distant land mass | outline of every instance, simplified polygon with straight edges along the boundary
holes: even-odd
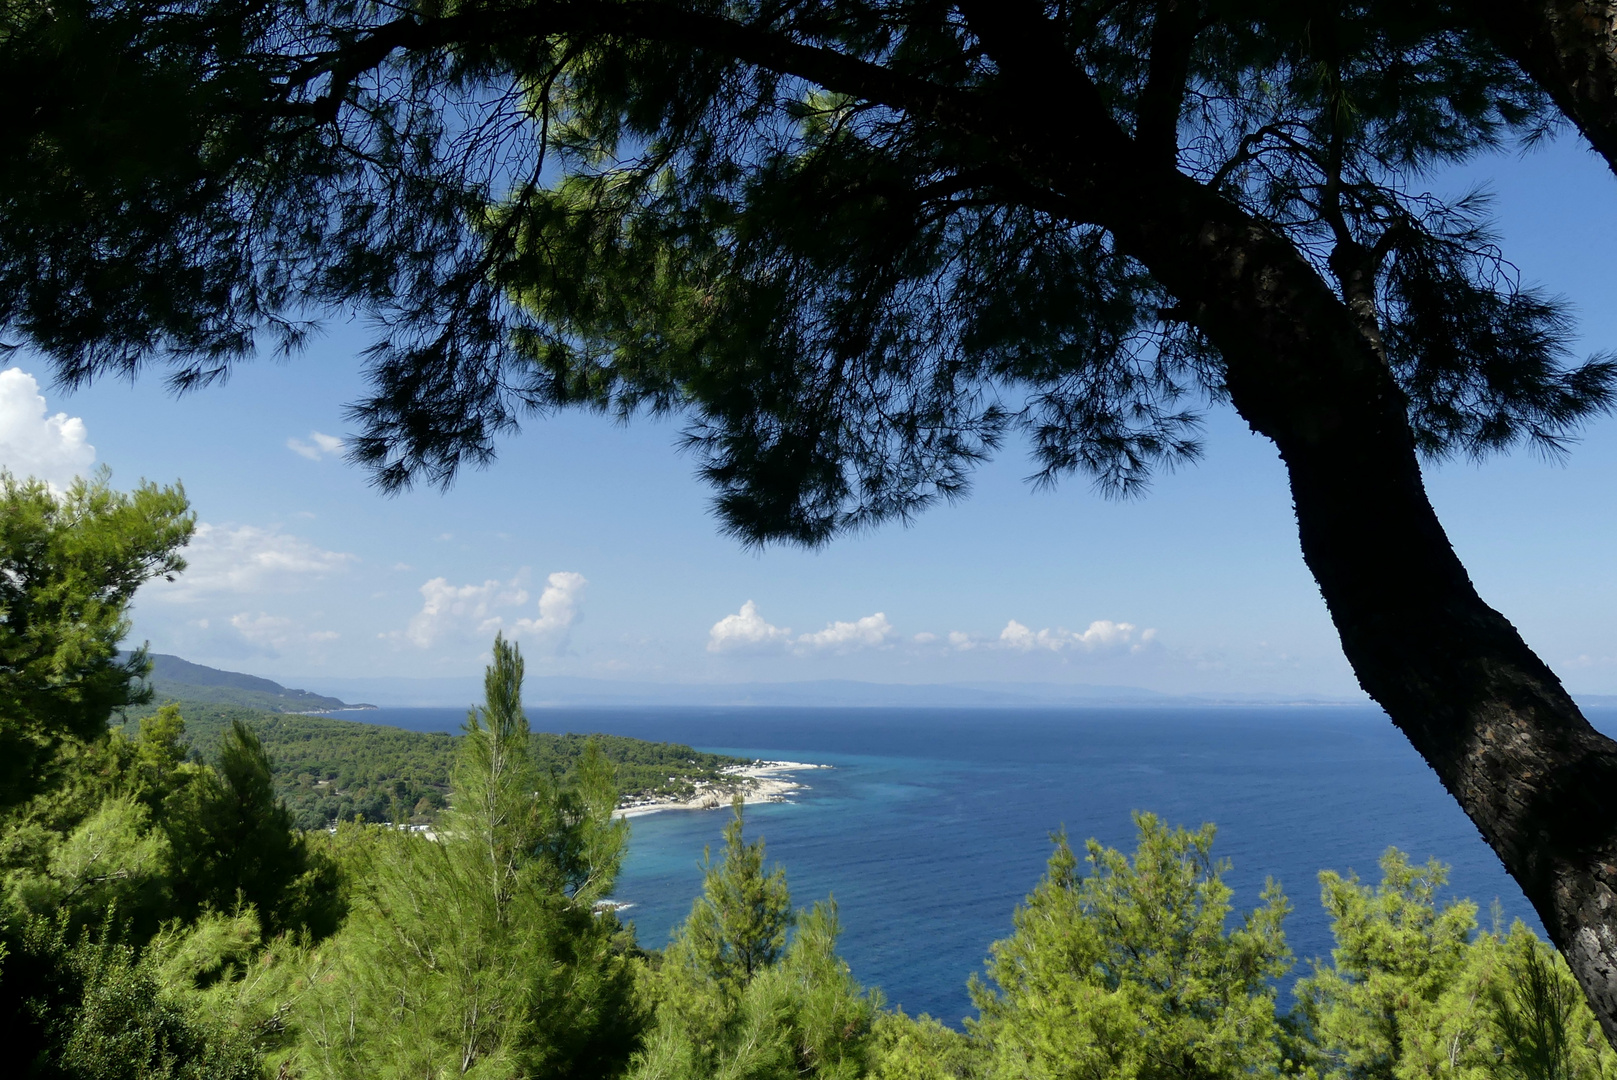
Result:
[[[727,683],[668,683],[606,680],[560,676],[530,676],[525,682],[524,703],[532,708],[605,706],[902,707],[988,707],[992,708],[1102,706],[1364,705],[1367,699],[1316,695],[1256,694],[1169,694],[1131,686],[1082,684],[987,682],[935,684],[882,683],[848,680]],[[364,698],[385,707],[466,707],[482,697],[482,683],[478,678],[343,678],[308,676],[295,680],[333,695]]]
[[[994,682],[916,684],[837,680],[729,683],[671,683],[609,680],[562,676],[532,676],[526,680],[525,704],[531,708],[604,706],[777,707],[986,707],[990,708],[1116,706],[1198,707],[1288,705],[1342,706],[1371,704],[1367,698],[1340,695],[1212,692],[1173,694],[1124,685]],[[156,698],[229,704],[284,713],[308,713],[410,707],[467,707],[482,699],[481,677],[443,677],[353,678],[316,675],[287,679],[313,689],[292,689],[270,679],[208,667],[168,654],[152,654]],[[1573,694],[1583,707],[1617,708],[1617,695]]]
[[[376,709],[372,704],[350,704],[337,697],[324,695],[301,689],[290,689],[270,679],[203,666],[169,654],[151,654],[152,668],[150,679],[154,692],[154,702],[173,700],[237,706],[281,713],[314,713]]]

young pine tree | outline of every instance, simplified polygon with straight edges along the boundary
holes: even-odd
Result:
[[[454,774],[451,806],[436,837],[374,829],[366,831],[353,916],[337,939],[339,974],[305,995],[299,1002],[299,1067],[310,1077],[392,1076],[603,1077],[618,1071],[638,1045],[643,1020],[634,998],[634,975],[621,928],[611,913],[594,911],[596,902],[610,893],[624,846],[626,824],[611,819],[615,799],[608,766],[598,753],[588,754],[576,784],[537,775],[530,758],[528,725],[519,700],[524,667],[516,646],[497,636],[485,683],[486,704],[469,716]]]
[[[330,860],[311,848],[274,792],[272,764],[257,735],[243,722],[235,719],[221,741],[217,763],[206,783],[192,786],[188,805],[168,805],[167,816],[176,862],[175,892],[179,911],[192,919],[206,909],[224,913],[249,904],[257,911],[266,938],[284,931],[306,931],[319,938],[334,932],[342,916],[338,870]]]
[[[834,901],[821,902],[800,917],[793,913],[784,870],[764,871],[764,841],[745,841],[742,802],[738,795],[724,833],[725,847],[718,861],[705,858],[704,893],[666,951],[655,982],[656,1026],[631,1075],[636,1080],[834,1080],[864,1076],[870,1053],[870,1037],[880,1006],[879,995],[864,993],[834,949],[840,930]],[[788,945],[788,931],[797,928]]]
[[[1064,835],[1058,836],[1047,875],[1016,913],[1014,936],[994,944],[987,969],[996,989],[973,977],[971,991],[982,1016],[967,1026],[990,1058],[986,1074],[996,1077],[1133,1077],[1232,1078],[1272,1071],[1280,1065],[1280,1028],[1275,1016],[1273,982],[1291,966],[1281,924],[1290,906],[1273,882],[1263,892],[1264,903],[1227,931],[1231,892],[1221,879],[1226,866],[1211,859],[1212,825],[1193,831],[1168,828],[1151,814],[1137,814],[1139,844],[1133,859],[1091,840],[1087,847],[1088,874],[1078,873],[1078,861]]]
[[[695,903],[683,933],[687,964],[727,993],[737,993],[781,956],[794,917],[783,867],[764,872],[765,847],[762,838],[749,843],[744,840],[743,802],[739,793],[732,801],[733,817],[723,830],[724,854],[716,866],[709,851],[704,853],[704,896]]]

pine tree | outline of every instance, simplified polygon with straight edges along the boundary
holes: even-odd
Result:
[[[0,469],[0,815],[63,782],[57,752],[69,744],[103,740],[113,710],[149,699],[150,689],[141,681],[148,668],[143,648],[121,658],[119,648],[130,627],[126,611],[137,589],[151,578],[175,574],[186,567],[179,551],[189,542],[195,522],[182,488],[142,484],[129,494],[111,490],[105,470],[90,480],[77,480],[63,493],[54,493],[43,481],[20,479]]]
[[[578,787],[535,774],[528,749],[529,728],[520,701],[523,666],[517,646],[497,636],[485,683],[485,704],[469,716],[453,776],[451,805],[435,838],[391,829],[366,829],[356,852],[355,910],[336,942],[342,975],[307,995],[298,1006],[300,1066],[314,1076],[343,1077],[362,1075],[598,1077],[619,1069],[638,1045],[643,1018],[634,998],[634,970],[626,936],[610,910],[596,911],[596,903],[610,892],[622,854],[626,825],[611,819],[615,796],[598,753],[589,756]]]
[[[632,1080],[799,1080],[847,1080],[864,1075],[872,1055],[872,1032],[882,1003],[879,993],[865,993],[835,950],[840,928],[834,899],[819,903],[799,918],[792,910],[784,869],[764,870],[765,850],[763,840],[745,841],[742,798],[737,795],[724,834],[724,849],[717,862],[704,854],[704,891],[665,953],[654,983],[657,1023],[635,1063]]]
[[[784,867],[764,872],[765,848],[763,839],[745,841],[742,797],[738,793],[732,801],[733,817],[723,830],[724,852],[716,865],[709,851],[704,851],[704,896],[696,902],[682,932],[689,963],[703,977],[732,994],[740,992],[754,977],[777,961],[785,947],[787,934],[794,920]]]
[[[165,826],[173,844],[176,863],[175,888],[180,914],[193,919],[205,909],[229,913],[239,906],[250,906],[256,911],[267,938],[285,930],[308,931],[318,938],[333,933],[342,916],[337,867],[321,853],[313,850],[293,824],[290,812],[274,792],[272,764],[258,736],[240,719],[234,720],[220,743],[217,764],[204,781],[190,786],[165,804]]]
[[[1016,913],[1014,935],[993,945],[987,971],[994,986],[973,978],[971,989],[981,1017],[967,1024],[974,1039],[985,1046],[992,1076],[1021,1076],[1238,1078],[1275,1071],[1282,1061],[1273,982],[1291,966],[1281,926],[1289,905],[1273,882],[1263,891],[1263,904],[1227,930],[1231,891],[1221,880],[1227,865],[1212,859],[1213,826],[1193,831],[1168,828],[1151,814],[1137,814],[1139,842],[1133,858],[1089,840],[1085,875],[1064,835],[1057,836],[1047,875]]]

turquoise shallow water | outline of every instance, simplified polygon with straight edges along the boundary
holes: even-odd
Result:
[[[1238,908],[1253,905],[1266,877],[1279,879],[1294,904],[1287,934],[1299,958],[1327,955],[1332,944],[1315,877],[1321,868],[1355,871],[1376,880],[1378,856],[1390,845],[1452,864],[1451,892],[1503,910],[1537,925],[1528,904],[1432,773],[1377,709],[1268,707],[1205,709],[556,709],[529,713],[536,730],[603,732],[687,743],[700,749],[834,765],[799,776],[813,787],[790,803],[749,807],[749,833],[765,837],[770,858],[785,866],[798,905],[834,894],[844,926],[842,950],[857,977],[912,1013],[927,1012],[954,1023],[972,1010],[964,985],[993,940],[1010,932],[1012,911],[1043,871],[1052,829],[1131,849],[1131,810],[1150,810],[1177,824],[1216,822]],[[664,812],[633,819],[632,847],[616,891],[646,946],[661,946],[700,892],[702,847],[718,843],[724,813]],[[458,730],[462,710],[388,709],[349,717],[423,730]],[[1617,732],[1617,711],[1590,714],[1603,731]]]

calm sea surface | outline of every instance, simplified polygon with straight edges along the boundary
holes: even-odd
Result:
[[[799,776],[812,786],[792,803],[748,807],[748,833],[766,838],[769,858],[784,865],[798,906],[834,894],[843,924],[842,953],[861,982],[882,987],[889,1001],[955,1023],[972,1011],[964,984],[981,967],[989,942],[1009,934],[1013,909],[1043,872],[1053,829],[1133,850],[1132,810],[1150,810],[1176,824],[1218,823],[1216,853],[1229,860],[1237,910],[1253,906],[1266,876],[1280,880],[1295,908],[1286,929],[1298,958],[1329,955],[1329,927],[1318,901],[1317,871],[1332,867],[1378,881],[1377,857],[1389,846],[1451,864],[1450,892],[1488,906],[1497,899],[1505,915],[1539,926],[1523,896],[1427,767],[1378,709],[1267,707],[1183,709],[1108,708],[1035,710],[658,708],[533,710],[529,719],[535,730],[597,732],[685,743],[704,750],[833,765]],[[724,812],[665,812],[634,818],[631,849],[616,891],[645,946],[663,945],[700,892],[702,848],[719,844]],[[459,731],[464,709],[384,709],[341,717],[428,731]],[[1590,710],[1593,723],[1617,735],[1617,710]]]

